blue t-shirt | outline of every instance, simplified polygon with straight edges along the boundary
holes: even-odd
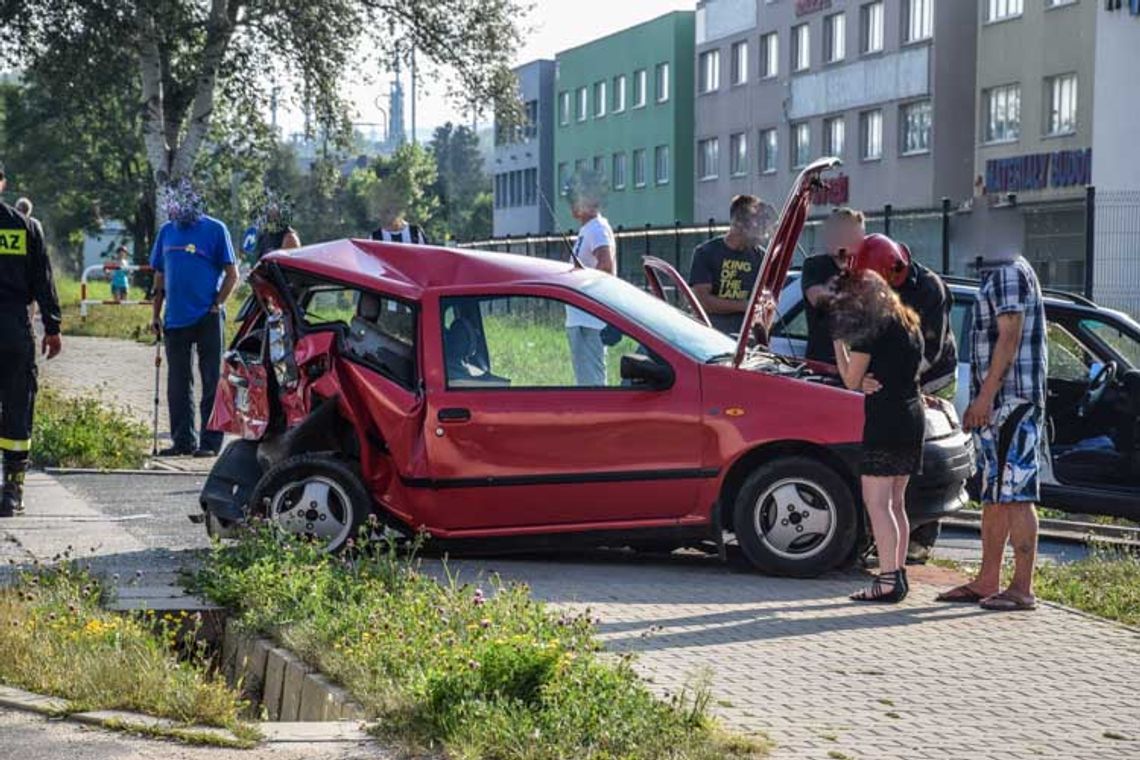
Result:
[[[126,290],[129,286],[129,275],[127,270],[123,269],[117,269],[112,272],[111,287],[114,289],[119,289]]]
[[[163,273],[165,280],[165,303],[164,326],[167,330],[194,325],[205,316],[215,301],[224,267],[236,261],[229,232],[223,223],[209,216],[204,216],[191,226],[181,227],[170,221],[161,227],[152,251],[150,264],[157,271]]]

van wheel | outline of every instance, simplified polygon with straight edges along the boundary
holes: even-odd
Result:
[[[354,467],[343,459],[327,454],[301,454],[283,460],[266,472],[254,489],[250,502],[255,510],[281,533],[306,538],[323,544],[326,551],[337,552],[344,548],[349,539],[356,539],[372,508],[371,499]]]
[[[831,569],[850,555],[856,538],[856,512],[854,499],[848,486],[836,472],[818,460],[805,457],[787,457],[761,465],[746,480],[737,497],[734,509],[734,525],[736,537],[745,555],[756,568],[766,573],[799,577],[812,577]]]

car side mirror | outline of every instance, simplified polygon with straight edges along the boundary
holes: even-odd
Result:
[[[621,357],[620,368],[621,378],[623,383],[635,388],[644,388],[654,390],[665,390],[671,388],[675,381],[675,373],[669,365],[642,354],[626,354]]]

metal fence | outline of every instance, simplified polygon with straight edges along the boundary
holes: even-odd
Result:
[[[1140,218],[1140,191],[1103,191],[1095,193],[1094,222],[1090,235],[1094,243],[1095,256],[1092,268],[1095,285],[1094,296],[1102,304],[1125,311],[1135,316],[1140,316]]]

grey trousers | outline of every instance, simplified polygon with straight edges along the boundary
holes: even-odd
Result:
[[[606,366],[606,348],[601,339],[601,330],[585,327],[566,327],[577,386],[594,387],[603,387],[607,385]]]

